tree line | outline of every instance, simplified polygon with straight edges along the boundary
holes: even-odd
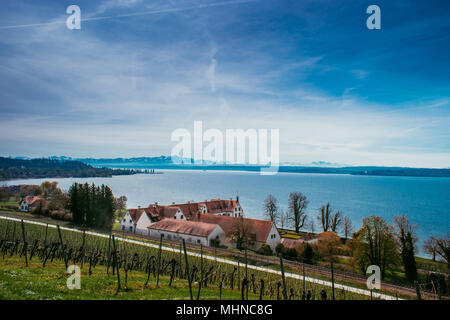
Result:
[[[363,219],[361,228],[353,233],[353,225],[351,219],[344,216],[341,211],[334,211],[328,202],[319,208],[315,218],[309,217],[306,210],[308,205],[307,197],[300,192],[290,192],[288,202],[288,211],[279,208],[278,201],[274,196],[269,194],[264,201],[264,214],[270,220],[280,224],[282,229],[290,226],[297,233],[302,229],[308,228],[313,234],[315,230],[314,220],[318,222],[323,232],[331,231],[343,234],[343,239],[330,237],[322,246],[331,261],[331,256],[338,254],[343,244],[347,243],[353,257],[353,265],[365,274],[368,265],[376,265],[380,267],[381,277],[385,277],[386,271],[391,270],[395,267],[402,266],[407,280],[412,283],[418,279],[418,270],[415,255],[417,251],[417,244],[418,240],[416,232],[417,227],[404,214],[393,217],[393,226],[381,217],[372,215]],[[424,251],[432,256],[434,262],[438,256],[447,263],[448,270],[450,270],[450,238],[448,233],[442,237],[431,237],[425,242]],[[301,256],[307,255],[309,261],[312,253],[308,244]],[[287,250],[292,256],[294,250]]]
[[[288,206],[287,212],[279,207],[277,198],[270,194],[266,198],[264,202],[264,213],[266,218],[276,223],[283,229],[286,227],[292,227],[297,234],[301,229],[308,228],[313,234],[316,230],[316,226],[313,217],[308,217],[307,213],[307,209],[309,202],[306,196],[300,192],[293,192],[289,193]],[[344,217],[341,211],[333,211],[329,202],[320,207],[316,219],[319,223],[324,233],[328,231],[338,232],[342,230],[346,238],[351,235],[353,228],[352,222],[348,217]]]
[[[33,159],[29,160],[0,157],[0,180],[18,179],[39,178],[66,177],[109,177],[115,175],[127,175],[139,173],[137,172],[139,171],[128,169],[97,168],[79,161],[65,160],[41,159]]]
[[[74,183],[69,190],[69,198],[68,207],[72,214],[73,221],[74,225],[110,230],[113,224],[115,215],[116,203],[112,190],[107,185],[96,186],[93,182],[91,186],[87,183],[84,184]]]

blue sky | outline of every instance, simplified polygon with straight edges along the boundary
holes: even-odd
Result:
[[[2,2],[0,17],[0,155],[36,157],[54,155],[81,157],[153,156],[170,153],[174,143],[170,141],[171,132],[179,127],[193,130],[193,120],[202,120],[205,128],[231,129],[238,128],[280,128],[280,161],[306,163],[319,160],[354,165],[395,165],[419,167],[450,167],[450,5],[448,1],[351,1],[329,0],[293,1],[277,0],[233,1],[146,1],[142,0],[54,1],[11,0]],[[67,6],[78,4],[82,12],[81,30],[67,30],[65,23]],[[381,8],[381,30],[368,30],[366,8],[374,3]]]

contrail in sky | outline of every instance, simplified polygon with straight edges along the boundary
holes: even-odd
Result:
[[[159,14],[177,12],[194,10],[199,9],[215,7],[246,3],[258,1],[259,0],[241,0],[239,1],[233,1],[219,2],[208,4],[203,4],[195,6],[171,8],[167,9],[153,10],[120,15],[112,16],[104,16],[81,19],[82,22],[104,20],[120,18],[132,17]],[[16,25],[4,26],[0,26],[0,29],[13,29],[42,26],[58,24],[65,24],[66,20],[62,21],[55,21],[40,23],[28,24]]]

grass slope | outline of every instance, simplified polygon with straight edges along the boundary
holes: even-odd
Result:
[[[96,266],[91,276],[88,272],[88,267],[82,268],[81,285],[81,290],[69,290],[66,285],[68,277],[64,272],[65,267],[63,262],[48,263],[44,269],[39,259],[29,262],[29,268],[24,267],[24,257],[12,256],[0,261],[0,300],[74,300],[121,299],[144,300],[155,299],[159,300],[190,299],[188,284],[186,280],[174,279],[172,286],[168,287],[169,277],[161,275],[159,288],[156,288],[156,278],[150,277],[149,285],[145,288],[146,275],[142,272],[134,271],[129,273],[126,287],[124,273],[121,269],[121,279],[122,289],[117,293],[117,277],[106,273],[106,268],[102,266]],[[215,286],[208,286],[208,288],[202,288],[200,296],[202,300],[209,299],[217,300],[219,296],[219,288]],[[238,290],[222,289],[222,299],[240,299],[241,295]],[[193,285],[194,299],[197,295],[198,285]],[[249,292],[249,299],[257,299],[258,297]]]

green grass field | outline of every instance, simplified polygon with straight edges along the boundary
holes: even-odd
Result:
[[[88,267],[82,268],[81,289],[69,290],[66,285],[68,277],[64,272],[65,267],[63,262],[52,262],[42,269],[42,264],[37,258],[29,264],[28,269],[24,265],[24,257],[12,256],[0,261],[0,300],[16,300],[29,299],[33,300],[64,299],[74,300],[79,299],[89,300],[96,299],[121,299],[144,300],[151,299],[166,300],[180,299],[190,300],[190,294],[187,280],[174,279],[172,286],[168,285],[169,277],[160,275],[160,285],[156,289],[156,279],[151,276],[148,286],[144,288],[146,280],[146,274],[138,271],[129,272],[126,286],[124,273],[121,269],[121,283],[122,289],[117,292],[117,277],[110,274],[108,277],[105,266],[96,266],[91,275],[88,274]],[[201,299],[219,299],[220,291],[217,286],[210,286],[201,289]],[[225,288],[222,291],[222,299],[241,299],[241,292]],[[193,286],[193,293],[196,298],[198,288],[196,282]],[[249,292],[249,299],[256,299],[259,297]]]
[[[25,267],[24,257],[18,258],[23,247],[21,227],[20,223],[3,220],[0,224],[0,238],[4,240],[1,245],[0,268],[0,299],[52,299],[56,298],[67,299],[116,299],[123,299],[122,293],[114,294],[118,279],[107,275],[105,266],[108,260],[108,239],[86,234],[86,257],[83,275],[86,292],[66,292],[63,258],[64,254],[60,247],[52,251],[53,245],[59,243],[57,229],[25,223],[25,232],[29,248],[28,255],[34,248],[34,256],[29,268]],[[142,297],[144,279],[147,273],[145,267],[149,262],[154,268],[159,250],[140,245],[117,241],[117,248],[122,285],[125,289],[125,268],[133,264],[133,271],[129,273],[127,299],[147,298],[152,299],[186,299],[188,290],[187,278],[179,273],[175,275],[175,288],[157,289],[161,294],[149,293]],[[236,289],[246,273],[244,262],[238,269],[229,264],[210,260],[203,260],[203,271],[212,270],[208,277],[209,281],[208,289],[203,289],[199,299],[219,299],[219,285],[223,280],[223,298],[232,299],[240,299],[240,292]],[[263,271],[248,270],[249,286],[255,291],[249,297],[259,297],[260,281],[264,280],[264,299],[276,299],[279,294],[277,287],[281,282],[281,276]],[[302,289],[311,290],[315,299],[319,299],[319,292],[323,289],[327,290],[328,297],[331,297],[331,288],[309,282],[287,278],[286,283],[290,297],[298,300]],[[62,230],[62,239],[67,246],[69,265],[73,263],[80,265],[79,255],[83,240],[83,234],[71,231]],[[173,252],[161,251],[162,269],[161,274],[162,284],[168,281],[171,268],[168,263],[174,259],[176,263],[176,270],[186,270],[183,256],[178,245]],[[194,290],[197,291],[202,261],[197,257],[189,256],[190,271],[197,270],[194,279]],[[369,299],[369,297],[339,290],[335,299]],[[99,259],[90,277],[86,270],[90,259]],[[54,261],[49,260],[46,266],[42,269],[43,258],[53,253]],[[152,284],[155,278],[154,271],[150,278]],[[231,282],[235,284],[231,291]],[[234,278],[229,277],[234,272]]]

